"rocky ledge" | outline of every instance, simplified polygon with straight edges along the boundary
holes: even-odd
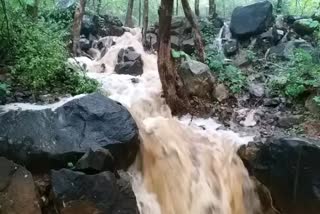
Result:
[[[135,196],[131,187],[130,177],[120,169],[126,169],[134,162],[139,146],[138,129],[135,122],[125,107],[99,93],[93,93],[70,100],[59,106],[50,106],[46,107],[32,106],[34,108],[22,108],[12,105],[4,106],[0,112],[0,213],[22,213],[26,214],[55,213],[73,214],[78,213],[88,214],[97,213],[111,213],[134,214],[139,213]]]

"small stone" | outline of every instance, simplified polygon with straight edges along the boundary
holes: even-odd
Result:
[[[249,86],[249,90],[250,94],[251,94],[256,97],[263,97],[265,93],[264,85],[260,83],[250,83]]]
[[[302,115],[286,115],[282,116],[279,116],[278,121],[278,126],[282,128],[291,128],[296,125],[297,125],[303,122],[303,118],[304,119]]]
[[[228,98],[229,98],[229,92],[225,85],[223,84],[218,84],[215,88],[214,93],[214,97],[220,102],[221,102],[225,100]]]

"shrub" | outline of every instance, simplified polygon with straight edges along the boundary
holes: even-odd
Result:
[[[219,81],[223,83],[230,89],[232,93],[237,94],[241,92],[245,87],[246,85],[246,77],[240,69],[232,65],[224,65],[224,56],[217,50],[210,50],[212,51],[207,51],[207,57],[206,62],[211,70],[212,71],[217,75]]]
[[[10,22],[10,37],[7,37],[8,41],[0,42],[0,49],[7,48],[7,58],[11,67],[12,85],[18,85],[25,89],[31,90],[36,95],[46,92],[54,91],[60,93],[70,93],[74,95],[81,93],[92,92],[97,89],[98,85],[96,81],[87,78],[85,74],[72,69],[68,69],[67,63],[68,53],[65,41],[68,31],[62,28],[60,22],[56,22],[52,19],[41,18],[35,21],[26,15],[22,10],[12,10],[8,15]],[[11,44],[6,46],[3,44]]]
[[[313,58],[310,53],[303,50],[297,50],[294,54],[294,59],[285,66],[281,67],[280,66],[277,70],[278,75],[272,78],[271,79],[270,83],[273,93],[278,94],[282,94],[290,98],[295,98],[310,90],[320,90],[320,69],[319,64],[314,63]]]

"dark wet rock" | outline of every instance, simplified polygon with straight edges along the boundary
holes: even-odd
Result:
[[[76,167],[77,170],[82,171],[89,173],[92,173],[106,171],[115,171],[114,165],[114,159],[112,155],[109,150],[108,150],[101,147],[100,148],[96,148],[94,149],[90,148],[88,152],[82,157],[78,161],[75,167]]]
[[[119,74],[124,74],[136,76],[144,74],[143,73],[143,62],[140,54],[135,51],[133,47],[130,47],[126,49],[121,49],[118,54],[118,63],[115,67],[115,72]]]
[[[265,98],[263,101],[263,105],[267,107],[276,107],[280,105],[281,103],[281,99],[279,98]]]
[[[83,51],[87,52],[91,47],[91,43],[88,39],[84,38],[80,38],[79,43],[80,49]]]
[[[182,41],[182,50],[186,53],[190,55],[194,53],[195,49],[195,46],[194,39],[192,38],[185,40]]]
[[[16,164],[13,162],[6,159],[7,158],[0,157],[0,213],[7,214],[40,214],[41,212],[33,179],[31,173],[21,166]]]
[[[228,40],[223,46],[225,55],[227,56],[231,56],[236,54],[239,48],[238,43],[238,41],[233,39],[234,40]]]
[[[139,213],[135,196],[130,184],[127,180],[121,178],[117,178],[112,172],[104,172],[93,175],[87,175],[80,172],[75,172],[67,169],[63,169],[58,171],[53,170],[51,173],[52,187],[52,192],[56,206],[60,213],[69,214],[74,214],[78,213],[87,214],[97,213],[120,214],[137,214]]]
[[[278,122],[278,126],[282,128],[293,128],[294,126],[302,123],[304,119],[303,115],[281,115],[280,117],[279,115]]]
[[[311,44],[310,44],[304,40],[300,39],[301,40],[296,40],[290,41],[286,43],[282,43],[278,45],[273,47],[270,49],[269,56],[280,57],[278,58],[286,59],[290,59],[293,57],[294,53],[294,51],[298,49],[302,49],[312,54],[314,51],[314,49]]]
[[[247,145],[240,148],[239,153],[250,174],[254,176],[270,190],[276,207],[281,213],[300,214],[305,213],[312,214],[316,214],[320,212],[320,193],[320,170],[319,166],[320,158],[320,142],[297,138],[269,138],[266,143],[250,143]]]
[[[235,37],[240,38],[247,38],[254,35],[257,35],[265,31],[272,21],[272,12],[273,8],[272,4],[268,1],[264,1],[247,6],[243,7],[238,7],[233,11],[231,21],[230,27],[231,31]]]
[[[105,37],[108,36],[120,36],[124,34],[125,32],[124,28],[122,27],[123,25],[119,18],[113,16],[107,15],[100,16],[94,15],[84,15],[82,24],[81,29],[81,35],[85,35],[86,39],[90,37],[90,35],[95,36]]]
[[[210,71],[209,67],[205,64],[194,60],[187,60],[183,62],[182,62],[178,70],[178,72],[181,78],[185,88],[190,96],[195,96],[203,98],[210,98],[212,93],[213,87],[215,80],[213,76]]]
[[[300,19],[296,21],[295,21],[293,25],[294,30],[300,35],[309,35],[313,33],[319,26],[319,22],[311,19]]]
[[[135,122],[128,111],[120,104],[98,93],[94,93],[68,102],[54,110],[50,109],[36,110],[11,110],[0,114],[0,155],[4,156],[18,163],[24,164],[29,169],[36,171],[66,167],[69,162],[74,163],[91,148],[102,147],[108,149],[114,157],[116,168],[126,168],[133,162],[138,148],[138,130]]]

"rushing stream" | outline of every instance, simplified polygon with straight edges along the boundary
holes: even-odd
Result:
[[[236,153],[238,146],[251,140],[250,136],[242,137],[231,131],[216,130],[221,126],[211,119],[192,118],[187,115],[179,119],[171,116],[170,110],[161,97],[161,85],[157,68],[157,56],[145,53],[141,44],[141,36],[138,29],[134,29],[122,36],[113,38],[116,44],[111,47],[103,58],[93,61],[83,57],[77,58],[77,61],[86,64],[89,76],[96,79],[102,83],[102,87],[111,98],[120,102],[129,109],[138,124],[142,143],[139,156],[135,164],[131,167],[132,183],[138,202],[139,209],[142,214],[249,214],[259,213],[259,202],[250,179],[246,170]],[[133,47],[142,57],[144,64],[144,72],[142,76],[136,77],[128,75],[118,75],[113,72],[117,59],[117,55],[120,49],[129,47]],[[105,72],[100,73],[102,64],[104,64]]]

